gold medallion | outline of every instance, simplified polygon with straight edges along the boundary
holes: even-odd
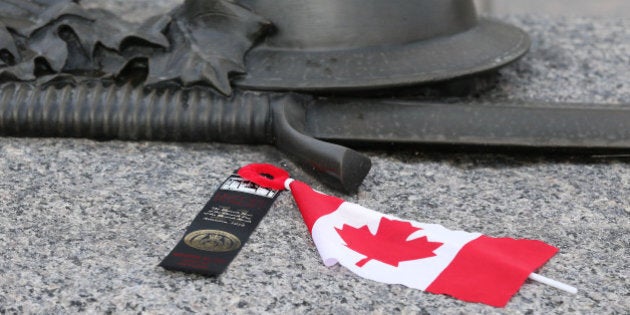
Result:
[[[198,230],[185,235],[184,242],[189,246],[199,250],[214,252],[228,252],[240,248],[241,242],[238,237],[230,233],[219,230]]]

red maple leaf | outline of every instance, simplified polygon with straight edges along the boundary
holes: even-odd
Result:
[[[345,225],[340,229],[336,228],[337,232],[345,242],[347,247],[367,257],[357,262],[356,265],[361,267],[371,260],[374,259],[398,268],[398,262],[426,258],[436,256],[433,251],[440,247],[443,243],[437,242],[429,242],[426,236],[411,240],[406,239],[412,234],[422,228],[413,227],[409,222],[393,220],[382,217],[376,235],[372,234],[366,225],[358,229],[351,226]]]

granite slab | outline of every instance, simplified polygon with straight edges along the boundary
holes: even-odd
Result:
[[[347,196],[321,185],[273,147],[199,143],[130,142],[65,139],[0,138],[0,314],[137,313],[160,314],[198,313],[271,314],[311,313],[316,314],[568,314],[627,314],[630,309],[630,159],[628,155],[609,156],[507,153],[444,151],[415,148],[364,151],[375,165],[357,194]],[[185,229],[224,178],[240,166],[253,162],[267,162],[282,166],[317,189],[399,217],[441,224],[447,227],[492,235],[540,239],[561,249],[539,273],[574,285],[580,290],[576,296],[528,280],[504,309],[459,301],[444,295],[435,295],[397,285],[388,285],[362,279],[341,267],[324,267],[289,194],[283,193],[226,272],[216,279],[164,270],[157,265],[183,235]],[[553,18],[529,15],[499,16],[529,31],[534,46],[524,59],[502,70],[491,88],[472,97],[485,100],[528,99],[559,101],[617,103],[630,102],[630,20],[619,18]],[[130,20],[166,11],[178,1],[93,1],[84,4],[112,8]]]

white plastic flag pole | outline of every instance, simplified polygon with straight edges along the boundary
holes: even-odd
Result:
[[[529,275],[529,279],[542,283],[543,283],[556,288],[573,294],[577,294],[578,290],[578,289],[574,287],[556,280],[545,277],[536,273],[532,273]]]

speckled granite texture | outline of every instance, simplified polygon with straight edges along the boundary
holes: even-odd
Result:
[[[281,164],[295,176],[330,194],[340,194],[320,185],[272,147],[213,144],[190,144],[52,139],[0,138],[0,313],[58,314],[84,312],[97,313],[295,313],[350,314],[362,313],[475,314],[627,314],[630,309],[630,163],[627,157],[530,156],[431,152],[420,149],[398,152],[368,151],[375,165],[357,194],[343,198],[393,215],[491,235],[541,239],[560,248],[560,252],[539,273],[573,284],[581,290],[576,296],[528,281],[504,309],[462,302],[446,296],[434,295],[396,285],[386,285],[362,279],[340,267],[324,268],[289,193],[281,196],[224,275],[215,279],[163,270],[156,266],[181,237],[186,227],[211,196],[216,187],[233,170],[252,161]],[[630,101],[630,21],[619,19],[563,19],[555,21],[529,16],[510,16],[502,18],[531,32],[534,43],[530,55],[502,71],[495,88],[478,97],[485,99],[525,99],[613,102]],[[162,7],[147,10],[141,5],[149,3],[172,4],[172,1],[97,1],[100,6],[111,5],[128,18],[166,10]]]

